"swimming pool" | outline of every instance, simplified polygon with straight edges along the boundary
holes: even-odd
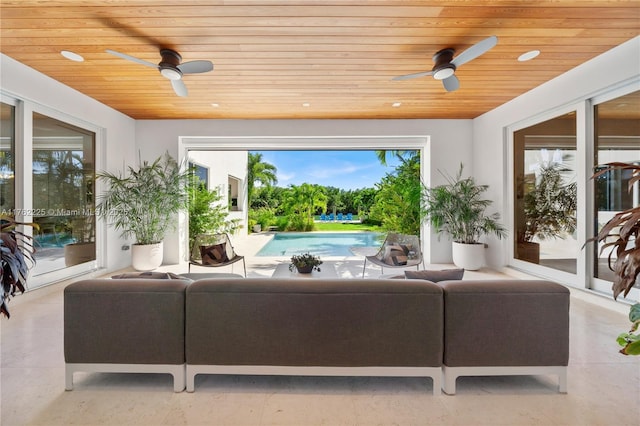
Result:
[[[277,233],[257,254],[257,256],[289,256],[308,252],[317,256],[354,256],[355,254],[349,249],[352,247],[379,247],[382,243],[384,235],[379,233],[371,232],[345,233],[343,232],[337,233]]]

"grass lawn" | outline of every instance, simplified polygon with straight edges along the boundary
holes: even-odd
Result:
[[[314,227],[316,231],[333,231],[338,232],[342,231],[347,232],[369,231],[374,232],[382,232],[379,226],[356,223],[325,222],[315,222]]]

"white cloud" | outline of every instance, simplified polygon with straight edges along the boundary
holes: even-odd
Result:
[[[278,184],[284,184],[289,181],[290,181],[296,177],[296,173],[294,172],[287,173],[283,171],[279,170],[278,169],[276,175],[277,173]]]

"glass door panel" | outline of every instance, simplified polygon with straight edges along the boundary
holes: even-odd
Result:
[[[34,276],[95,260],[96,256],[95,241],[95,226],[93,185],[95,178],[94,154],[95,134],[85,130],[34,112],[33,117],[33,162],[32,166],[33,180],[33,221],[39,224],[40,229],[34,235],[36,247],[36,265],[33,271]]]
[[[594,164],[600,169],[603,164],[611,162],[624,162],[640,164],[640,92],[638,91],[599,104],[594,107],[595,155]],[[610,219],[617,213],[623,210],[640,205],[640,185],[636,183],[630,192],[628,184],[631,175],[631,171],[614,171],[603,175],[594,181],[595,233]],[[608,266],[609,248],[600,254],[600,246],[593,245],[594,268],[593,276],[599,279],[612,282],[614,275]],[[615,255],[611,258],[615,261]]]
[[[576,114],[572,112],[514,132],[514,222],[516,231],[513,237],[515,259],[575,274],[577,267],[577,258],[580,248],[576,234],[577,219],[576,146]]]
[[[15,181],[14,177],[15,169],[14,159],[15,129],[15,107],[4,103],[0,103],[0,201],[0,214],[14,217],[15,199],[14,193],[15,189]]]

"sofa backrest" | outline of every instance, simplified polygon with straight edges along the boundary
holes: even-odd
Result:
[[[242,280],[211,279],[193,282],[187,290],[186,336],[188,364],[230,365],[351,366],[422,366],[437,367],[442,364],[443,302],[442,289],[433,283],[419,280],[387,280],[375,279],[349,280],[331,279],[321,280],[293,279],[249,278]]]
[[[444,281],[439,283],[444,291],[445,314],[444,319],[444,364],[451,367],[464,366],[567,366],[569,357],[569,305],[570,293],[567,288],[559,284],[543,280],[470,280],[466,281]]]
[[[149,279],[89,279],[70,284],[64,290],[64,354],[66,363],[162,364],[183,364],[185,360],[184,350],[185,304],[186,289],[190,281],[185,280]]]

